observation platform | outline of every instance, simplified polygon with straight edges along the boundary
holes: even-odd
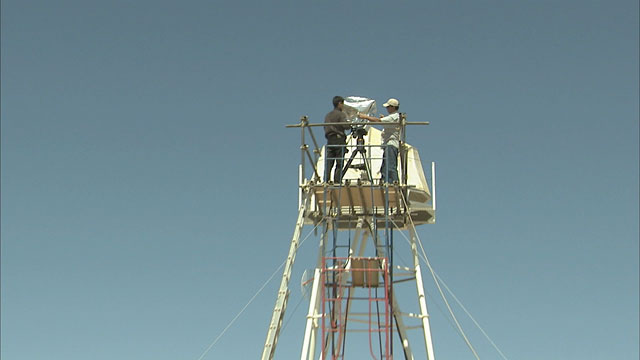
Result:
[[[291,273],[305,225],[312,226],[318,241],[318,264],[310,280],[306,275],[303,284],[312,282],[301,359],[315,359],[318,349],[323,360],[330,352],[332,357],[344,356],[347,333],[368,332],[370,353],[374,358],[372,339],[377,338],[381,359],[393,358],[393,335],[398,333],[402,347],[398,349],[407,359],[420,358],[434,359],[429,323],[418,253],[415,225],[435,223],[435,163],[431,162],[430,176],[424,172],[417,149],[406,143],[406,125],[428,125],[428,122],[406,122],[406,115],[402,113],[392,122],[369,118],[371,122],[361,122],[358,113],[376,115],[375,100],[358,97],[346,97],[344,103],[345,122],[310,124],[306,115],[302,117],[299,124],[286,126],[301,129],[301,160],[298,166],[299,199],[297,220],[262,355],[263,360],[273,359],[288,300]],[[414,267],[394,267],[394,230],[408,230]],[[404,312],[400,309],[396,295],[394,284],[407,281],[415,281],[420,312]],[[351,129],[345,144],[340,140],[324,146],[316,140],[312,127],[338,126],[343,130]],[[413,355],[407,331],[414,328],[422,330],[427,356]],[[420,319],[420,325],[416,326],[404,321],[410,317]],[[390,151],[388,146],[396,146],[399,152]],[[383,131],[373,126],[382,127],[386,141],[382,141]],[[376,310],[374,314],[371,306],[374,302]],[[383,180],[393,179],[391,184]],[[372,325],[375,316],[377,325]]]
[[[339,158],[329,158],[326,162],[327,146],[320,146],[311,129],[316,126],[322,127],[327,124],[309,124],[307,117],[302,117],[300,124],[286,126],[301,128],[301,161],[299,167],[299,207],[303,206],[303,194],[308,194],[312,197],[304,215],[304,224],[316,224],[330,217],[334,226],[340,229],[351,229],[355,227],[358,220],[363,218],[372,226],[405,229],[409,226],[435,223],[436,202],[435,197],[435,163],[431,162],[430,176],[425,176],[418,150],[405,142],[406,125],[428,125],[428,123],[409,123],[401,112],[399,123],[353,123],[354,119],[349,120],[350,114],[347,110],[348,123],[333,123],[333,125],[350,125],[353,133],[347,137],[347,142],[344,146],[345,154],[342,160],[344,166],[341,183],[331,183],[334,171],[325,171],[325,164],[339,162]],[[372,126],[393,127],[401,128],[401,133],[397,170],[400,181],[392,184],[382,183],[384,175],[379,172],[385,156],[382,138],[382,131]],[[312,141],[310,145],[306,139],[307,131]],[[356,129],[365,135],[357,134]]]
[[[415,226],[435,222],[435,210],[431,204],[418,200],[426,200],[427,196],[424,192],[411,185],[388,184],[378,185],[347,181],[343,184],[338,185],[323,183],[309,184],[312,195],[312,203],[309,210],[305,215],[305,220],[307,224],[317,223],[327,216],[331,217],[335,222],[335,226],[340,229],[349,229],[354,227],[359,219],[363,217],[367,218],[370,223],[376,223],[379,228],[391,227],[403,229],[411,224]]]

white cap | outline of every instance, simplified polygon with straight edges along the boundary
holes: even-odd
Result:
[[[387,102],[383,104],[383,107],[390,107],[388,106],[398,107],[399,105],[399,101],[397,99],[391,98],[387,101]]]

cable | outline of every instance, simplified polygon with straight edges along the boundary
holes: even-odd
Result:
[[[346,330],[348,322],[348,317],[350,300],[351,296],[351,287],[347,288],[348,293],[347,300],[345,315],[344,326],[344,333],[342,343],[342,348],[341,355],[344,360],[344,356],[346,343],[347,330]]]
[[[381,328],[380,317],[379,303],[377,300],[376,302],[377,321],[378,329],[377,327],[379,345],[380,357],[382,359],[384,358],[383,354],[382,345],[382,332],[378,330],[382,329]],[[378,289],[376,286],[375,291],[375,295],[376,299],[378,299]]]
[[[433,269],[426,255],[426,252],[418,235],[414,230],[414,233],[417,241],[420,246],[424,260],[431,273],[437,288],[444,302],[448,309],[450,314],[456,325],[460,333],[467,345],[474,355],[478,360],[480,359],[477,353],[473,347],[454,314],[448,301],[441,287]],[[411,225],[415,230],[415,225],[410,215],[409,214],[409,218]],[[408,205],[406,199],[404,198],[404,194],[402,194],[402,200],[408,209]],[[402,232],[400,233],[406,237]]]
[[[369,337],[369,347],[370,353],[373,359],[377,360],[373,351],[372,338],[372,334],[371,313],[372,315],[371,306],[371,302],[372,304],[371,297],[371,287],[368,288],[369,294],[369,299],[368,303],[369,309],[369,329],[368,333]]]
[[[274,277],[278,272],[285,264],[287,261],[286,259],[273,273],[269,278],[260,288],[247,303],[222,331],[205,350],[197,360],[202,360],[205,356],[210,350],[219,340],[233,324],[253,301],[262,291]],[[318,226],[318,223],[309,233],[299,244],[296,250],[300,248],[300,247],[309,237],[312,233]]]
[[[289,318],[282,327],[281,329],[281,333],[283,333],[287,326],[288,325],[295,314],[299,306],[302,302],[304,300],[305,296],[301,296],[300,299],[296,305],[293,310],[290,314]]]
[[[433,269],[430,264],[427,258],[426,260],[426,264],[430,270],[435,283],[448,310],[460,333],[467,345],[474,355],[478,360],[480,359],[477,353],[466,335],[457,319],[454,314],[448,301],[441,288],[438,280]]]
[[[453,292],[447,285],[445,281],[430,267],[430,269],[440,282],[463,310],[485,337],[492,345],[494,348],[501,356],[504,360],[508,360],[504,354],[495,343],[484,330],[471,314],[465,307]],[[426,253],[419,238],[417,234],[416,235],[418,238],[421,249],[424,254],[419,254],[424,261],[427,262],[426,257]],[[405,235],[405,238],[410,246],[410,241]],[[394,226],[398,227],[397,224],[394,223]],[[455,324],[451,323],[452,327]],[[440,306],[436,303],[435,303],[438,307]]]
[[[444,302],[447,307],[450,316],[453,321],[454,321],[455,325],[454,329],[456,329],[458,333],[465,342],[472,352],[476,358],[476,359],[480,360],[475,350],[466,336],[462,328],[454,314],[452,309],[449,304],[435,276],[434,277],[435,272],[431,266],[429,262],[423,248],[422,250],[424,254],[418,254],[421,259],[425,261],[430,270],[435,283]],[[401,233],[409,245],[411,245],[410,239],[403,233]],[[392,220],[393,225],[397,228],[399,228],[397,224]],[[418,237],[418,241],[422,247],[418,236],[416,232],[416,237]]]
[[[451,295],[455,299],[458,304],[465,312],[487,339],[491,343],[494,348],[501,356],[504,360],[508,360],[507,358],[488,335],[479,324],[473,317],[456,296],[450,289],[444,281],[440,276],[436,274],[437,277]]]

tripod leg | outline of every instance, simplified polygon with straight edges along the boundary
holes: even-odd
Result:
[[[345,175],[347,171],[354,159],[359,150],[357,149],[353,151],[353,152],[349,159],[345,165],[342,170],[341,177],[341,179]]]
[[[373,180],[371,170],[368,162],[367,161],[366,154],[366,150],[362,150],[361,156],[362,154],[362,160],[365,166],[365,170],[369,181],[373,184]]]

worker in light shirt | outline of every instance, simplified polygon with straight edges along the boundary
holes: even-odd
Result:
[[[397,166],[398,153],[400,137],[400,126],[396,124],[392,125],[383,125],[382,140],[382,146],[384,150],[383,159],[380,171],[382,178],[382,182],[395,183],[399,181]],[[391,98],[383,104],[389,115],[380,118],[358,113],[359,118],[374,122],[387,123],[391,122],[397,124],[400,120],[398,111],[399,109],[399,100]]]

